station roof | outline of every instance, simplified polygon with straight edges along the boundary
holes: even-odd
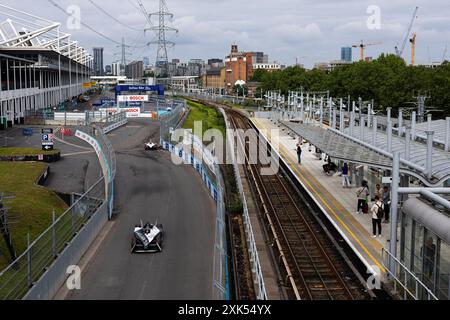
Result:
[[[443,212],[441,212],[436,209],[425,203],[420,199],[415,198],[411,198],[405,202],[402,208],[402,211],[412,217],[416,221],[423,225],[437,235],[441,239],[450,245],[450,217]]]
[[[434,131],[434,141],[441,144],[445,144],[446,132],[446,127],[447,125],[446,120],[433,120],[435,121],[431,121],[431,131]],[[428,123],[426,122],[422,122],[424,123],[420,123],[416,124],[416,136],[421,138],[422,139],[426,139],[427,135],[426,136],[426,132],[428,129]]]
[[[346,137],[327,129],[323,129],[316,125],[296,123],[287,121],[280,121],[280,123],[322,150],[333,158],[383,169],[391,169],[393,162],[391,158],[371,148],[361,144]],[[433,154],[433,159],[432,178],[430,179],[422,172],[416,170],[403,163],[400,164],[400,171],[409,174],[418,178],[426,185],[435,186],[450,178],[450,153],[438,149],[434,149]],[[425,167],[426,157],[426,144],[411,141],[411,154],[410,161],[418,166]],[[393,136],[392,150],[401,152],[401,158],[405,158],[405,149],[404,138],[400,138]],[[387,151],[387,135],[383,132],[377,132],[377,147]],[[367,143],[372,144],[372,131],[366,128],[364,136],[362,140]],[[360,140],[360,128],[355,126],[354,133]],[[348,128],[344,132],[348,134]]]

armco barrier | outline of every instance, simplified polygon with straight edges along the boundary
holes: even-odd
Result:
[[[120,121],[109,125],[103,128],[103,134],[106,134],[122,126],[127,124],[128,120],[126,118]]]

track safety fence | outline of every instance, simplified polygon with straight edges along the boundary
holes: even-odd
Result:
[[[175,155],[185,164],[193,166],[204,182],[216,204],[216,213],[214,253],[213,282],[213,299],[218,300],[229,300],[230,296],[228,258],[227,241],[225,215],[224,184],[219,167],[215,158],[208,149],[204,146],[202,141],[188,130],[184,130],[184,142],[188,141],[188,144],[176,145],[171,142],[172,134],[173,130],[180,126],[185,113],[187,110],[184,103],[184,111],[181,105],[179,111],[173,110],[171,114],[166,117],[161,118],[161,144],[164,149]]]

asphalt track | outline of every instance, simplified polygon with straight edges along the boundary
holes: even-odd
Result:
[[[177,166],[170,161],[170,154],[165,151],[143,151],[143,143],[149,139],[158,140],[159,132],[158,124],[141,119],[130,121],[128,125],[113,132],[110,137],[117,154],[116,198],[115,205],[117,215],[110,229],[82,271],[81,278],[81,290],[72,291],[67,294],[66,299],[83,300],[105,299],[110,300],[129,300],[192,299],[197,300],[212,299],[214,242],[215,232],[215,205],[195,170],[187,165]],[[162,223],[166,232],[166,237],[162,254],[130,254],[132,228],[141,220]]]

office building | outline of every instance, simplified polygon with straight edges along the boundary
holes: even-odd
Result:
[[[343,61],[352,62],[352,48],[350,47],[342,47],[341,50],[341,60]]]
[[[96,76],[100,76],[104,75],[103,53],[104,49],[105,48],[98,47],[94,48],[93,49],[94,63],[93,70],[94,68],[94,73]]]
[[[143,69],[144,71],[143,65],[143,61],[134,61],[127,65],[125,69],[125,74],[128,79],[142,79],[143,75]]]

